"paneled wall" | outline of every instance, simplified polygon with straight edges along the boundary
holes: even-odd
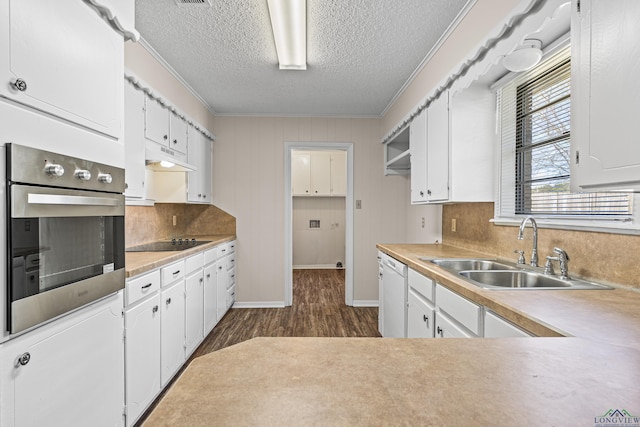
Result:
[[[406,213],[409,202],[406,177],[383,177],[383,151],[378,139],[380,119],[324,118],[302,118],[216,117],[213,123],[217,139],[214,145],[214,204],[236,217],[238,241],[238,300],[242,302],[280,302],[284,300],[284,142],[354,142],[354,200],[362,200],[362,209],[354,210],[354,301],[372,301],[378,298],[376,242],[403,242],[407,240]]]

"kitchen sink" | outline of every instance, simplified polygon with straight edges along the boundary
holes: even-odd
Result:
[[[443,268],[449,270],[457,271],[468,270],[516,270],[517,267],[493,260],[477,259],[421,259],[426,260]]]
[[[612,287],[578,279],[563,279],[557,276],[544,274],[540,268],[534,268],[527,265],[517,264],[506,261],[501,261],[489,259],[433,259],[424,257],[419,260],[429,262],[457,274],[472,284],[489,290],[554,290],[571,289],[576,290],[599,289],[612,289]]]

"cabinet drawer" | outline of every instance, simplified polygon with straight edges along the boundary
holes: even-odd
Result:
[[[531,335],[508,321],[490,311],[486,311],[484,321],[484,338],[517,337],[531,337]]]
[[[126,286],[126,305],[131,305],[160,289],[160,270],[156,270],[152,272],[139,277],[137,277],[127,281]]]
[[[433,303],[434,299],[434,294],[435,282],[431,279],[414,270],[410,269],[408,271],[408,283],[410,287],[414,289],[418,293],[429,301]]]
[[[204,255],[202,252],[195,255],[188,257],[185,261],[185,274],[188,274],[202,268],[204,261]]]
[[[218,252],[217,254],[219,259],[229,254],[231,250],[230,249],[230,243],[232,242],[229,242],[222,244],[217,247],[218,248]]]
[[[482,307],[472,302],[437,283],[436,288],[436,303],[439,309],[447,314],[462,325],[470,330],[473,334],[480,335],[481,332],[480,323]]]
[[[230,308],[234,303],[236,298],[236,288],[237,287],[233,286],[227,290],[226,309]]]
[[[475,337],[463,328],[459,326],[441,313],[437,312],[435,314],[435,338],[473,338]]]
[[[218,257],[217,255],[218,249],[219,248],[215,247],[214,248],[206,250],[203,257],[204,261],[203,260],[203,265],[207,265],[216,261]]]
[[[185,277],[185,261],[183,260],[162,268],[161,267],[161,271],[162,287],[165,287]]]

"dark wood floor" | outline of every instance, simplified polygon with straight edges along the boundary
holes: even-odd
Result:
[[[256,337],[378,337],[377,316],[377,308],[361,307],[350,307],[345,305],[345,295],[344,270],[293,270],[293,306],[282,308],[232,309],[228,311],[211,333],[194,353],[195,357]]]
[[[378,309],[367,307],[350,307],[345,305],[345,287],[344,270],[293,270],[293,306],[282,308],[231,308],[192,355],[186,366],[196,357],[257,337],[379,337],[378,328]],[[164,395],[163,392],[135,425],[140,425]],[[171,383],[165,390],[170,389]],[[180,376],[179,372],[174,380]]]

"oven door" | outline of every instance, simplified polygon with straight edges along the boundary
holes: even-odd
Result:
[[[124,288],[125,273],[124,246],[124,195],[116,194],[12,184],[8,192],[9,199],[8,232],[8,317],[8,330],[12,333],[19,332],[59,316]]]

